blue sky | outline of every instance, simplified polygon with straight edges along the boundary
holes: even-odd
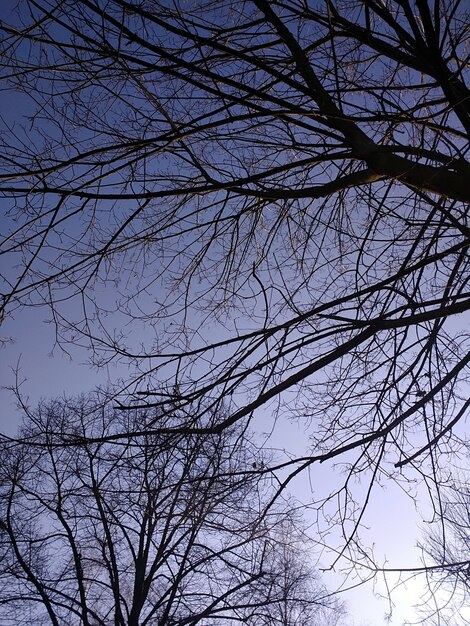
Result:
[[[0,353],[2,382],[7,386],[13,385],[15,380],[12,368],[19,366],[20,391],[33,407],[40,399],[85,392],[97,385],[118,385],[119,380],[129,380],[137,371],[126,361],[105,362],[99,367],[90,365],[91,352],[80,346],[81,340],[72,338],[65,351],[55,342],[55,329],[50,311],[36,302],[35,306],[13,312],[3,327],[2,334],[6,341]],[[392,483],[374,487],[374,497],[363,520],[364,534],[370,544],[374,544],[377,560],[390,567],[419,565],[419,552],[414,549],[419,532],[416,523],[420,516],[416,514],[413,500]],[[110,332],[123,329],[131,335],[130,345],[137,350],[140,344],[145,350],[159,340],[158,333],[170,333],[171,320],[165,320],[165,331],[155,330],[145,317],[131,326],[124,326],[124,317],[115,310],[121,302],[119,289],[125,290],[127,280],[131,280],[132,272],[128,266],[117,268],[106,286],[95,286],[94,294],[109,311],[108,315],[96,320],[96,328],[102,322]],[[332,490],[343,477],[332,463],[312,466],[309,476],[305,475],[291,484],[291,491],[300,499],[309,503]],[[388,610],[387,602],[376,599],[371,583],[344,594],[349,601],[355,626],[375,626],[384,622],[384,615]],[[309,442],[305,440],[304,431],[281,417],[272,436],[267,440],[266,445],[279,449],[286,454],[304,454]],[[391,622],[392,626],[401,626],[403,620],[411,617],[411,605],[420,600],[421,588],[418,583],[409,583],[408,589],[400,588],[393,597],[396,607]],[[30,110],[24,96],[3,92],[0,97],[5,121],[10,126],[22,121]],[[203,313],[194,313],[194,324],[200,324],[204,331],[198,338],[201,342],[218,339],[224,332],[223,313],[218,320],[210,318],[203,323]],[[13,395],[4,389],[2,393],[2,421],[5,431],[12,433],[19,419]],[[253,426],[260,435],[271,426],[271,408],[268,404],[257,416]],[[160,299],[158,280],[138,303],[144,308],[153,306],[152,298]],[[73,318],[80,319],[79,298],[75,298],[60,306]],[[152,267],[146,265],[144,260],[138,259],[135,269],[151,281]],[[235,326],[251,328],[252,319],[242,313],[237,318],[229,320]],[[334,586],[339,578],[325,572],[325,583]],[[322,556],[322,567],[329,567],[333,558],[325,552]],[[258,293],[259,310],[256,314],[262,319],[262,296]],[[76,235],[72,221],[72,230],[66,244],[70,245]],[[365,484],[358,484],[354,487],[360,495],[365,491]],[[379,582],[374,592],[385,594],[385,587]],[[337,281],[346,280],[340,269],[336,268]],[[4,271],[8,278],[14,270],[13,262]],[[330,243],[326,241],[322,252],[327,259]],[[306,508],[307,523],[313,522],[310,511]],[[117,207],[115,215],[119,217],[126,209]],[[179,243],[193,244],[191,239],[182,238]],[[14,4],[10,0],[3,8],[8,10]],[[109,208],[104,208],[101,215],[106,215]],[[272,301],[277,304],[275,294]],[[205,366],[210,370],[212,363]],[[27,132],[23,138],[28,141]]]
[[[48,321],[48,309],[25,309],[4,325],[2,336],[12,339],[1,348],[0,375],[4,385],[15,385],[15,376],[12,370],[18,363],[22,394],[33,408],[39,400],[60,396],[80,394],[92,389],[97,385],[107,386],[127,376],[126,366],[113,366],[97,369],[87,365],[87,351],[78,349],[68,355],[54,345],[54,329]],[[392,483],[381,489],[377,489],[363,524],[371,529],[365,533],[368,540],[375,545],[375,553],[379,561],[387,559],[387,567],[412,566],[419,565],[419,551],[415,549],[418,517],[413,502]],[[374,590],[371,582],[340,595],[347,601],[353,623],[349,626],[376,626],[383,623],[399,626],[413,615],[412,606],[420,601],[423,589],[419,582],[412,582],[397,589],[392,596],[395,606],[391,622],[386,622],[384,618],[389,609],[388,601],[378,598],[378,594],[386,595],[385,585],[379,582]],[[290,488],[291,493],[302,502],[310,503],[338,483],[338,472],[327,464],[316,464],[309,472],[296,479]],[[302,450],[303,430],[281,420],[266,445],[282,451],[293,453]],[[21,418],[14,395],[3,388],[0,401],[2,430],[12,436]],[[333,572],[324,572],[324,583],[333,589],[338,585],[341,577]],[[321,567],[329,567],[334,559],[324,551],[320,560]],[[263,420],[270,429],[269,412],[257,424],[261,438]],[[304,520],[313,522],[314,515],[306,508]],[[357,580],[349,579],[345,586],[357,584]],[[309,532],[315,538],[315,525]]]

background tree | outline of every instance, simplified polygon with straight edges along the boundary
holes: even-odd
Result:
[[[12,259],[3,290],[5,314],[27,304],[49,304],[60,344],[90,347],[95,364],[119,358],[134,366],[136,398],[121,397],[122,406],[156,407],[163,414],[177,406],[184,418],[170,427],[149,423],[154,434],[217,432],[262,413],[261,409],[303,420],[307,445],[302,456],[292,461],[292,477],[303,467],[336,458],[347,464],[348,477],[336,501],[346,549],[352,547],[374,484],[380,479],[430,475],[438,486],[441,452],[452,449],[453,432],[468,409],[469,336],[460,314],[469,312],[469,173],[470,92],[468,88],[469,36],[468,6],[458,0],[400,0],[203,2],[100,0],[20,0],[18,16],[3,24],[2,62],[7,85],[28,95],[28,126],[7,124],[2,137],[3,168],[0,189],[11,206],[2,252]],[[352,478],[359,474],[369,486],[355,505]],[[219,418],[221,400],[229,413]]]
[[[340,605],[331,599],[311,571],[306,570],[294,546],[297,532],[291,512],[280,507],[263,510],[272,489],[269,478],[250,468],[254,449],[240,432],[169,439],[151,435],[131,438],[122,445],[84,443],[91,435],[106,435],[123,428],[144,430],[150,415],[137,411],[126,415],[94,406],[95,398],[45,403],[25,423],[23,435],[30,443],[3,448],[1,458],[1,531],[0,602],[2,623],[21,624],[146,626],[157,625],[233,624],[238,623],[294,626],[297,622],[288,617],[278,621],[279,606],[309,608],[308,619],[301,623],[313,626],[320,623],[318,616],[341,617]]]
[[[430,597],[424,606],[425,618],[430,624],[459,626],[468,623],[470,590],[470,560],[469,556],[470,540],[470,494],[468,476],[461,474],[458,479],[440,489],[440,500],[434,521],[426,535],[423,550],[425,555],[426,571],[429,581]]]

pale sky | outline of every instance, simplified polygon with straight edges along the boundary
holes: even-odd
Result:
[[[2,338],[11,338],[0,351],[0,377],[5,386],[15,385],[15,377],[12,368],[20,364],[20,380],[24,380],[20,390],[33,408],[39,400],[65,395],[72,395],[86,392],[96,385],[106,386],[126,376],[127,369],[117,366],[96,370],[86,364],[87,352],[77,350],[73,360],[58,348],[53,349],[54,341],[53,327],[45,321],[49,317],[47,309],[29,308],[19,313],[14,320],[9,320],[3,325]],[[411,567],[420,564],[416,544],[419,533],[417,526],[418,521],[413,502],[402,493],[397,486],[390,482],[384,489],[376,488],[364,522],[370,529],[366,534],[368,541],[375,544],[375,553],[379,561],[387,559],[387,567]],[[388,602],[378,596],[387,593],[383,582],[377,581],[375,588],[370,582],[340,595],[347,602],[352,626],[377,626],[382,625],[399,626],[414,618],[413,604],[419,603],[423,590],[419,580],[399,587],[391,597],[395,605],[391,621],[387,621],[386,616],[389,610]],[[302,502],[309,503],[329,486],[330,482],[338,483],[338,474],[326,465],[317,464],[291,484],[290,492]],[[301,452],[304,438],[302,430],[294,425],[280,422],[266,445],[293,453]],[[1,394],[1,418],[2,430],[8,434],[14,434],[16,426],[21,418],[13,394],[3,387]],[[323,582],[332,590],[340,583],[341,577],[333,572],[324,572]],[[258,432],[270,428],[270,417],[267,412],[254,422]],[[324,552],[321,561],[322,567],[330,567],[333,558]],[[305,520],[307,524],[312,520],[307,510]],[[351,579],[348,584],[356,584]],[[390,576],[391,586],[394,579]]]

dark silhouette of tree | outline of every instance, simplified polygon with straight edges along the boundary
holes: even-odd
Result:
[[[156,408],[159,416],[179,410],[179,422],[155,421],[147,425],[153,435],[219,434],[266,411],[304,420],[307,445],[303,457],[292,460],[292,476],[314,463],[337,459],[347,464],[348,473],[338,509],[347,548],[351,548],[377,478],[428,476],[439,485],[441,452],[452,450],[453,431],[468,409],[469,335],[462,316],[470,307],[468,246],[470,242],[468,145],[470,118],[468,6],[458,0],[230,1],[21,0],[18,14],[3,21],[2,67],[11,90],[21,91],[28,125],[5,123],[0,189],[10,210],[2,251],[11,261],[2,292],[5,315],[27,305],[50,305],[59,345],[87,346],[96,365],[120,358],[134,368],[133,397],[121,396],[121,408]],[[352,505],[352,478],[359,474],[369,483],[359,507]],[[125,441],[129,432],[102,435],[108,440]]]
[[[2,619],[16,625],[25,624],[131,626],[217,624],[255,624],[296,626],[299,622],[287,615],[281,620],[276,616],[284,610],[306,614],[305,625],[337,622],[342,612],[339,603],[332,600],[305,563],[305,536],[302,557],[296,544],[302,539],[291,512],[280,507],[264,510],[272,488],[268,477],[248,469],[255,450],[239,432],[172,438],[154,436],[132,437],[123,445],[83,443],[88,436],[145,427],[149,415],[139,411],[124,416],[114,410],[93,406],[94,398],[49,402],[30,415],[24,427],[23,438],[36,445],[4,446],[1,452],[1,526],[0,603]]]

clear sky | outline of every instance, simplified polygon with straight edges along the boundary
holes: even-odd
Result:
[[[101,370],[87,366],[87,351],[77,350],[69,356],[54,344],[54,328],[48,321],[49,315],[47,309],[31,308],[22,311],[3,325],[2,337],[10,339],[0,351],[0,377],[5,386],[15,385],[14,369],[18,363],[22,394],[33,408],[39,400],[65,395],[74,395],[93,389],[95,385],[105,386],[127,376],[126,367],[112,366]],[[419,565],[419,552],[415,547],[419,532],[417,526],[418,519],[413,502],[392,483],[381,489],[376,490],[364,522],[369,529],[366,534],[368,540],[375,545],[375,553],[379,561],[387,559],[387,568]],[[413,581],[399,587],[391,596],[395,604],[391,621],[386,620],[389,609],[388,601],[378,596],[387,594],[384,584],[378,581],[375,587],[370,582],[340,594],[347,602],[352,621],[350,626],[377,626],[384,624],[399,626],[414,616],[413,605],[420,602],[423,590],[420,582]],[[316,497],[338,481],[338,474],[330,465],[317,465],[294,481],[289,490],[299,500],[308,504]],[[265,444],[270,447],[291,453],[302,452],[304,432],[293,424],[279,422],[277,428]],[[14,395],[4,388],[0,399],[2,431],[13,435],[20,418]],[[325,584],[333,590],[341,582],[341,575],[327,571],[322,574]],[[255,422],[259,433],[271,427],[269,412]],[[331,554],[324,552],[320,561],[321,567],[328,568],[333,560]],[[313,514],[305,508],[305,522],[313,522]],[[349,579],[345,586],[357,584],[354,579]],[[315,530],[312,526],[309,534],[315,538]],[[395,577],[390,576],[391,585]]]
[[[89,352],[73,345],[68,354],[55,344],[54,328],[48,308],[37,306],[16,312],[1,326],[2,346],[0,350],[0,375],[3,386],[0,399],[2,432],[12,435],[20,422],[20,414],[13,393],[6,388],[15,385],[15,371],[16,367],[22,395],[32,407],[41,399],[86,392],[97,386],[117,385],[120,379],[127,380],[132,374],[126,364],[111,364],[98,368],[89,366]],[[373,547],[377,560],[389,568],[420,566],[420,553],[416,546],[421,530],[417,524],[421,517],[416,510],[415,502],[391,481],[382,487],[377,485],[363,521],[363,535]],[[389,606],[387,600],[379,597],[387,595],[385,585],[379,579],[375,585],[370,582],[342,594],[349,605],[352,626],[379,626],[383,624],[399,626],[415,618],[413,606],[422,600],[423,588],[419,578],[402,585],[391,594],[394,605],[392,616],[388,618]],[[309,505],[323,494],[332,490],[332,485],[339,484],[338,469],[331,464],[313,465],[311,470],[294,481],[290,487],[292,495]],[[305,453],[304,430],[280,419],[275,429],[265,445],[280,450],[282,454]],[[0,105],[5,122],[10,125],[23,121],[29,110],[25,100],[17,94],[0,92]],[[271,429],[270,414],[267,407],[257,417],[254,426],[258,434]],[[341,576],[337,573],[327,571],[323,574],[325,585],[335,589]],[[11,8],[17,3],[13,0],[4,0],[0,9],[4,18],[8,18]],[[314,538],[313,514],[306,505],[304,517]],[[321,567],[328,568],[335,559],[325,550],[321,557]],[[143,333],[140,339],[144,344],[153,341],[153,332],[150,328],[148,338]],[[345,586],[355,585],[357,580],[350,578]],[[393,586],[395,579],[391,574],[388,583]],[[425,510],[424,498],[420,506]],[[7,274],[11,268],[2,268]]]

